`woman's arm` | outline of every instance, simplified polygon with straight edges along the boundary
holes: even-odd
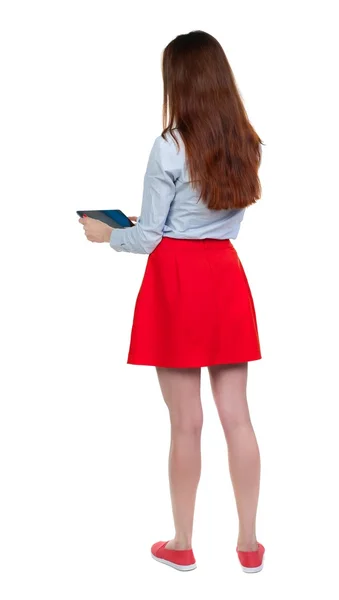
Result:
[[[175,172],[171,166],[171,153],[173,149],[168,141],[158,135],[151,150],[144,178],[143,198],[140,216],[134,226],[122,229],[113,229],[110,238],[110,246],[115,250],[143,254],[150,254],[162,240],[163,230],[171,204],[175,196]]]

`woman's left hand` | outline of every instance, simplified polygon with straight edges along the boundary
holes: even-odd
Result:
[[[88,240],[92,242],[109,242],[111,233],[113,228],[99,220],[88,217],[79,218],[79,223],[83,224],[85,234]]]

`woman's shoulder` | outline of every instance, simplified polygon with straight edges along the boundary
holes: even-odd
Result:
[[[171,131],[167,131],[163,134],[158,135],[155,140],[155,144],[160,148],[164,148],[166,150],[171,151],[174,149],[178,152],[184,151],[184,145],[183,140],[177,128],[173,128]]]
[[[154,150],[157,154],[161,156],[163,160],[177,166],[183,163],[185,159],[185,150],[183,141],[177,129],[174,129],[172,135],[170,131],[166,131],[164,135],[161,134],[156,137],[154,143]],[[177,141],[177,143],[173,136],[173,134]]]

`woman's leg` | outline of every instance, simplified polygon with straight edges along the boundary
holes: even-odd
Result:
[[[203,422],[203,414],[200,395],[201,369],[197,368],[178,369],[172,368],[156,368],[162,393],[169,412],[171,427],[171,439],[169,455],[169,477],[171,498],[176,537],[167,544],[166,548],[177,549],[191,549],[193,522],[196,494],[201,472],[201,434]]]
[[[250,418],[246,394],[248,367],[248,362],[239,364],[221,365],[210,366],[209,370],[212,392],[227,442],[230,473],[235,495],[239,521],[238,549],[245,551],[257,550],[256,529],[256,518],[260,479],[260,456],[257,442]]]

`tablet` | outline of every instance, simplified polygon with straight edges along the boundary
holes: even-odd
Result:
[[[90,210],[76,211],[79,216],[83,218],[84,214],[91,218],[99,220],[114,228],[124,228],[128,227],[135,226],[135,223],[130,220],[121,210],[118,209],[114,210]]]

